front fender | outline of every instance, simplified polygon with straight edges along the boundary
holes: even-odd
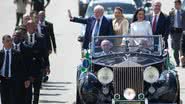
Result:
[[[149,96],[149,100],[153,102],[157,102],[161,101],[159,102],[171,103],[176,102],[178,98],[178,94],[176,94],[180,92],[178,92],[179,88],[178,85],[179,81],[177,76],[177,72],[173,70],[169,70],[167,71],[167,70],[165,71],[161,74],[160,79],[158,82],[153,85],[154,87],[155,85],[156,90],[154,94],[152,94]]]

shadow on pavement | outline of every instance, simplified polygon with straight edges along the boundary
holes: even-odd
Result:
[[[66,89],[54,88],[43,88],[40,90],[48,90],[49,91],[53,90],[57,90],[66,91],[70,89]]]
[[[43,83],[42,86],[43,87],[64,87],[64,86],[52,85],[47,85]]]
[[[41,93],[40,96],[60,96],[62,94],[49,94]]]
[[[72,84],[72,82],[47,82],[44,84]]]
[[[44,100],[40,100],[39,103],[49,103],[54,104],[52,103],[56,104],[67,103],[66,101],[54,101]]]

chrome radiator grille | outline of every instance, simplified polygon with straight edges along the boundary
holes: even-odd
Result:
[[[144,85],[143,74],[144,68],[142,67],[115,67],[113,68],[114,76],[114,83],[113,81],[114,89],[114,93],[123,96],[124,92],[125,89],[127,88],[131,88],[135,90],[137,94],[142,93],[144,89]]]

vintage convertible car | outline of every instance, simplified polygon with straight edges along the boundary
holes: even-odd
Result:
[[[168,55],[168,52],[164,50],[164,46],[163,41],[161,36],[105,36],[93,37],[90,47],[90,50],[87,50],[82,60],[82,64],[78,66],[77,77],[77,104],[180,104],[180,89],[178,75],[173,64],[170,63]]]

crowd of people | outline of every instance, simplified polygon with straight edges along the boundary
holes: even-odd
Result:
[[[14,0],[14,2],[17,6],[16,15],[17,18],[15,32],[14,30],[13,36],[9,35],[4,35],[2,39],[3,44],[3,48],[0,52],[0,62],[1,98],[1,104],[38,104],[39,100],[40,91],[43,79],[48,78],[46,77],[50,72],[50,67],[49,56],[52,52],[56,53],[56,45],[53,24],[44,19],[46,16],[45,9],[51,1],[49,0],[45,4],[45,0]],[[100,5],[95,6],[94,11],[94,15],[88,18],[83,18],[73,17],[70,10],[68,11],[69,15],[70,21],[85,24],[86,28],[84,37],[83,42],[82,49],[88,49],[93,36],[121,35],[145,36],[160,35],[162,36],[165,44],[165,49],[168,50],[168,38],[170,34],[172,43],[173,55],[175,59],[176,65],[178,67],[180,66],[180,62],[182,63],[182,67],[185,67],[185,11],[181,9],[181,0],[175,0],[174,4],[174,8],[170,11],[169,15],[164,14],[161,10],[162,3],[158,0],[154,0],[153,5],[152,13],[148,14],[145,14],[145,10],[142,8],[137,9],[134,15],[131,24],[124,15],[124,11],[121,7],[116,7],[114,11],[114,16],[111,20],[107,19],[104,15],[104,7]],[[111,48],[113,44],[108,40],[104,40],[101,44],[104,54],[110,53],[107,49]],[[31,11],[28,15],[26,12],[26,7],[27,3],[31,5]],[[121,39],[113,43],[119,45],[123,43]],[[20,23],[21,18],[22,22]]]
[[[0,52],[0,64],[1,70],[0,68],[1,91],[1,104],[38,104],[39,102],[40,90],[42,86],[42,83],[48,81],[48,76],[50,72],[50,67],[49,56],[52,52],[56,53],[56,47],[55,36],[53,26],[53,24],[45,19],[46,16],[45,9],[49,3],[49,0],[45,6],[44,0],[31,0],[33,1],[25,0],[13,0],[17,5],[16,15],[17,19],[16,26],[13,35],[4,35],[2,39],[3,44],[3,48]],[[31,3],[31,12],[26,14],[26,5]],[[22,17],[22,23],[19,22]]]
[[[140,36],[144,36],[161,35],[163,39],[165,46],[165,50],[168,50],[168,38],[170,34],[172,43],[173,55],[175,59],[176,65],[178,68],[180,65],[180,60],[182,63],[182,67],[185,67],[184,63],[185,61],[185,48],[184,50],[185,44],[185,39],[183,36],[183,32],[185,29],[185,11],[181,9],[181,0],[175,0],[174,3],[174,9],[171,10],[169,14],[164,14],[161,10],[162,3],[158,0],[153,0],[152,5],[152,9],[151,13],[147,14],[146,14],[144,9],[142,8],[138,8],[134,14],[132,20],[132,21],[129,25],[129,21],[125,18],[123,9],[119,7],[116,7],[114,11],[114,16],[111,20],[107,19],[104,15],[104,7],[100,5],[95,6],[94,11],[94,15],[90,17],[86,18],[83,18],[73,17],[70,10],[68,10],[68,14],[70,19],[70,21],[79,23],[86,24],[86,28],[83,42],[82,49],[88,49],[89,43],[91,42],[91,38],[94,36],[98,36],[119,35],[125,35]],[[121,39],[116,41],[116,44],[121,44],[122,40]],[[156,41],[154,40],[154,42],[158,42]]]

